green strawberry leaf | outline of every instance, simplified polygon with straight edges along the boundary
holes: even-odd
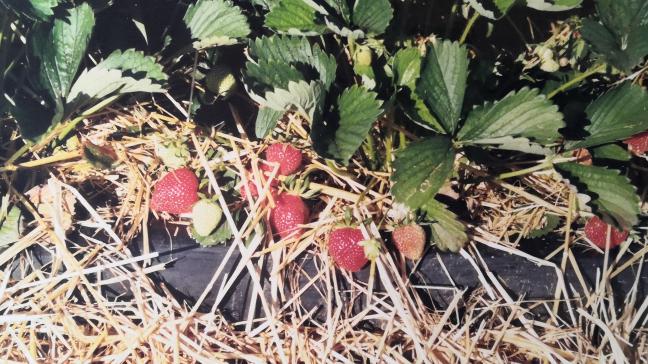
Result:
[[[599,160],[609,160],[625,162],[629,161],[631,159],[631,155],[626,148],[624,148],[616,144],[608,144],[596,147],[595,147],[590,150],[593,158]]]
[[[468,1],[472,8],[476,11],[482,16],[494,20],[498,19],[504,16],[508,11],[516,2],[518,0],[493,0],[489,1],[479,0],[468,0]]]
[[[425,214],[426,218],[431,221],[430,226],[433,240],[441,251],[445,251],[458,252],[463,248],[468,241],[468,237],[466,233],[466,227],[453,212],[450,211],[444,204],[433,199],[429,200],[420,207]]]
[[[594,212],[602,216],[605,221],[623,229],[628,230],[638,223],[639,205],[639,198],[636,193],[636,189],[630,182],[628,178],[620,174],[619,171],[596,166],[588,166],[570,162],[555,165],[558,172],[576,186],[579,192],[585,193],[591,197],[591,204],[596,208]]]
[[[279,33],[295,35],[316,35],[323,34],[326,30],[326,26],[321,22],[322,14],[317,11],[310,3],[304,0],[280,0],[278,4],[271,8],[270,12],[266,15],[265,26]]]
[[[467,51],[465,47],[456,42],[451,42],[447,40],[428,47],[426,57],[422,65],[421,74],[417,83],[416,92],[438,119],[447,133],[453,134],[457,127],[461,114],[468,73],[468,64]]]
[[[392,193],[396,201],[404,203],[412,209],[416,209],[433,200],[436,194],[452,173],[456,154],[450,138],[443,136],[435,136],[430,138],[414,142],[396,154],[396,158],[393,164],[394,168]]]
[[[527,6],[534,9],[542,11],[564,11],[573,9],[578,7],[582,4],[583,0],[526,0]]]
[[[146,56],[141,52],[130,49],[123,52],[119,50],[113,52],[104,60],[89,70],[84,70],[71,88],[65,112],[69,114],[81,108],[89,103],[95,103],[110,96],[136,92],[164,92],[163,85],[169,77],[162,71],[162,66],[155,62],[154,57]]]
[[[443,126],[439,122],[438,120],[430,111],[423,100],[415,93],[411,92],[408,92],[399,98],[399,102],[404,113],[408,117],[415,123],[422,127],[436,132],[442,134],[446,133]]]
[[[246,73],[247,79],[251,85],[257,83],[263,86],[274,88],[287,88],[290,81],[296,82],[304,79],[304,75],[295,68],[289,64],[285,63],[273,62],[275,61],[268,62],[264,60],[260,60],[256,63],[248,62],[246,66]]]
[[[258,112],[255,125],[255,133],[258,138],[263,138],[267,136],[275,127],[280,118],[284,115],[284,111],[275,110],[269,107],[261,107]]]
[[[583,148],[610,143],[619,140],[623,140],[633,135],[648,129],[648,93],[640,86],[627,83],[607,92],[598,98],[587,107],[586,112],[591,124],[585,126],[584,130],[589,134],[584,140],[568,142],[566,146],[570,149]]]
[[[19,230],[19,224],[21,212],[16,206],[9,208],[9,195],[7,195],[2,198],[0,206],[0,250],[13,243],[19,240],[20,235]]]
[[[306,65],[311,67],[319,74],[319,78],[324,84],[327,90],[335,79],[337,66],[337,60],[331,55],[329,55],[320,48],[318,44],[311,45],[307,38],[303,37],[285,36],[259,37],[252,42],[251,41],[249,50],[250,56],[257,59],[258,63],[265,62],[277,64],[287,64],[293,66]],[[278,87],[276,84],[271,87]]]
[[[86,53],[86,49],[95,24],[95,18],[92,8],[86,2],[76,7],[68,10],[66,18],[57,18],[51,23],[45,23],[39,24],[32,34],[31,41],[31,51],[39,66],[38,78],[40,85],[46,89],[56,105],[63,105],[63,99],[67,97],[73,81],[78,71],[81,62]]]
[[[395,55],[392,62],[393,78],[395,85],[405,87],[399,98],[399,102],[404,113],[415,123],[427,129],[435,131],[442,134],[445,133],[444,128],[430,111],[423,100],[415,93],[416,86],[416,82],[420,76],[422,59],[419,49],[414,47],[400,49]]]
[[[189,30],[192,38],[195,39],[193,46],[196,49],[202,49],[217,46],[236,44],[239,40],[248,36],[250,32],[250,28],[248,24],[247,19],[239,7],[233,5],[230,1],[222,0],[199,0],[194,4],[189,5],[183,19],[185,24]]]
[[[456,137],[465,143],[476,144],[485,144],[488,140],[505,137],[524,137],[536,142],[544,144],[555,142],[560,136],[558,130],[564,127],[563,118],[556,105],[552,104],[549,100],[536,89],[523,88],[519,91],[510,93],[502,99],[494,103],[487,102],[483,105],[472,110],[468,116],[466,121]]]
[[[118,69],[136,75],[142,74],[142,77],[137,77],[133,76],[134,79],[149,79],[160,82],[166,81],[169,77],[163,72],[163,67],[156,62],[154,57],[150,56],[145,56],[143,52],[132,49],[129,49],[124,51],[118,50],[114,51],[105,59],[95,66],[106,69]],[[130,88],[126,88],[126,92],[134,92]]]
[[[544,215],[546,221],[544,226],[540,228],[535,229],[529,232],[527,235],[528,238],[540,238],[545,236],[549,234],[555,230],[558,226],[560,222],[560,217],[552,214],[546,214]]]
[[[311,123],[322,115],[325,94],[324,85],[319,81],[312,81],[309,83],[302,81],[297,82],[289,81],[287,89],[276,89],[265,94],[264,103],[263,105],[271,108],[277,111],[287,111],[293,107],[304,116],[308,118]]]
[[[366,31],[370,35],[379,35],[384,33],[390,22],[393,17],[393,8],[392,8],[389,0],[356,0],[353,8],[352,21],[355,25]]]
[[[479,145],[485,148],[492,147],[496,149],[516,151],[529,154],[542,155],[550,155],[555,153],[552,150],[529,140],[528,138],[520,137],[505,136],[503,137],[481,140],[471,144]]]
[[[60,121],[63,112],[61,103],[55,106],[61,109],[57,111],[42,104],[26,93],[20,93],[13,98],[13,104],[10,108],[11,115],[15,120],[19,127],[22,138],[27,141],[36,142],[44,135],[52,124]]]
[[[523,2],[520,0],[468,0],[469,4],[481,15],[490,19],[495,20],[502,18],[515,4]],[[583,0],[526,0],[526,5],[531,8],[542,11],[563,11],[572,9],[580,6]]]
[[[347,164],[349,160],[357,150],[366,138],[369,131],[376,120],[382,112],[381,105],[381,101],[377,99],[377,94],[366,89],[360,86],[355,85],[345,89],[338,99],[337,107],[339,112],[339,125],[335,133],[334,139],[328,146],[328,153],[336,159],[345,164]]]
[[[342,19],[345,23],[349,24],[351,21],[351,11],[348,4],[347,0],[325,0],[323,1],[336,12]]]
[[[411,47],[401,49],[396,53],[393,59],[393,65],[394,83],[399,86],[406,86],[411,89],[414,90],[416,86],[416,82],[420,76],[422,59],[420,52],[418,48]]]
[[[54,13],[54,8],[59,5],[59,0],[0,0],[1,3],[18,14],[25,16],[30,19],[41,21],[47,21]]]
[[[589,19],[583,19],[582,36],[593,47],[594,51],[603,57],[608,63],[621,70],[628,73],[643,60],[648,53],[648,37],[644,36],[648,33],[648,2],[641,0],[597,0],[597,9],[602,24]]]

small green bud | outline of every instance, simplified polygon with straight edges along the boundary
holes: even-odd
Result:
[[[359,46],[357,47],[353,56],[354,60],[354,63],[360,66],[370,66],[372,63],[372,51],[370,47],[362,45],[364,46]]]
[[[237,84],[236,79],[234,75],[229,68],[222,66],[215,66],[206,76],[206,86],[208,90],[215,94],[224,98],[226,98],[230,96],[232,92],[236,90]]]

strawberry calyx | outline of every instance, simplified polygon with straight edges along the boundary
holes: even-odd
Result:
[[[359,245],[363,247],[365,256],[368,260],[372,261],[376,259],[380,254],[381,249],[381,245],[379,241],[375,239],[368,239],[370,240],[365,240],[358,243]]]
[[[310,198],[315,194],[311,191],[309,191],[310,186],[310,182],[309,178],[299,178],[294,175],[283,178],[278,178],[281,182],[281,190],[287,193],[300,196],[304,198]]]
[[[155,152],[157,156],[162,162],[164,166],[170,169],[176,169],[187,165],[190,159],[190,152],[185,139],[181,138],[177,140],[161,137],[157,137],[154,139],[155,147]]]

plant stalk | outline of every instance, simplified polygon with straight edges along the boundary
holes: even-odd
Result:
[[[466,40],[477,19],[480,17],[479,13],[475,11],[472,16],[468,21],[461,36],[459,40],[459,44],[463,44]]]
[[[547,99],[550,99],[562,92],[579,83],[593,74],[598,73],[606,69],[606,64],[599,64],[593,66],[584,72],[578,75],[571,79],[552,91],[547,95]]]
[[[521,176],[533,173],[539,171],[552,168],[556,164],[568,162],[573,161],[577,159],[577,157],[565,157],[561,158],[549,158],[537,165],[527,168],[511,172],[503,173],[497,176],[497,179],[500,180]]]
[[[91,115],[106,107],[111,104],[118,99],[121,95],[117,94],[110,97],[104,100],[92,107],[81,113],[81,115],[62,126],[61,130],[57,138],[60,140],[65,138],[82,120]]]
[[[0,172],[10,172],[15,171],[21,168],[32,168],[41,167],[50,164],[75,159],[81,156],[81,152],[78,150],[73,151],[57,153],[51,156],[44,158],[30,161],[16,165],[11,164],[0,167]]]

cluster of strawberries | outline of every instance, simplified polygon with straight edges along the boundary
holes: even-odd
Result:
[[[151,201],[151,207],[153,211],[181,214],[193,212],[194,221],[208,221],[205,223],[195,224],[197,231],[208,232],[215,227],[214,221],[220,221],[221,210],[214,204],[203,203],[198,194],[199,182],[193,171],[183,166],[166,174],[155,185]],[[363,268],[369,261],[377,256],[380,244],[374,240],[365,238],[361,230],[356,226],[346,226],[336,228],[330,232],[328,239],[328,252],[338,267],[354,272]],[[277,180],[273,179],[268,189],[274,200],[274,206],[271,210],[269,219],[272,230],[282,239],[301,236],[304,231],[303,226],[309,222],[310,210],[300,195],[287,192],[279,193]],[[271,173],[276,167],[278,176],[289,176],[301,171],[303,164],[303,156],[300,150],[287,143],[276,143],[268,146],[264,156],[267,163],[260,166],[265,173]],[[424,229],[414,222],[394,227],[392,234],[392,240],[399,251],[406,257],[413,260],[420,259],[423,255],[426,238]],[[617,246],[627,239],[628,231],[620,231],[596,217],[588,219],[584,229],[585,235],[589,241],[603,249]],[[626,142],[634,153],[644,154],[648,149],[648,131]],[[250,181],[240,191],[243,199],[247,198],[247,190],[254,199],[258,197],[258,190],[254,182]]]
[[[199,182],[195,174],[189,168],[183,167],[165,174],[155,185],[151,200],[151,207],[153,211],[177,214],[189,213],[201,201],[198,194]],[[328,252],[337,266],[352,272],[358,271],[378,255],[380,245],[377,241],[365,238],[361,230],[356,226],[342,226],[331,231],[328,238]],[[279,192],[277,179],[273,179],[268,189],[274,200],[274,206],[270,212],[269,221],[273,232],[282,239],[301,236],[304,231],[303,226],[309,222],[310,210],[300,195],[287,192]],[[261,168],[267,175],[276,168],[278,176],[288,176],[301,172],[303,164],[303,156],[301,151],[290,144],[282,143],[274,143],[266,149],[264,157],[267,164],[262,164]],[[420,259],[423,254],[426,239],[424,230],[416,223],[396,227],[392,234],[393,242],[406,258]],[[256,184],[250,181],[240,189],[241,197],[246,200],[248,191],[251,197],[257,198],[259,194]]]

